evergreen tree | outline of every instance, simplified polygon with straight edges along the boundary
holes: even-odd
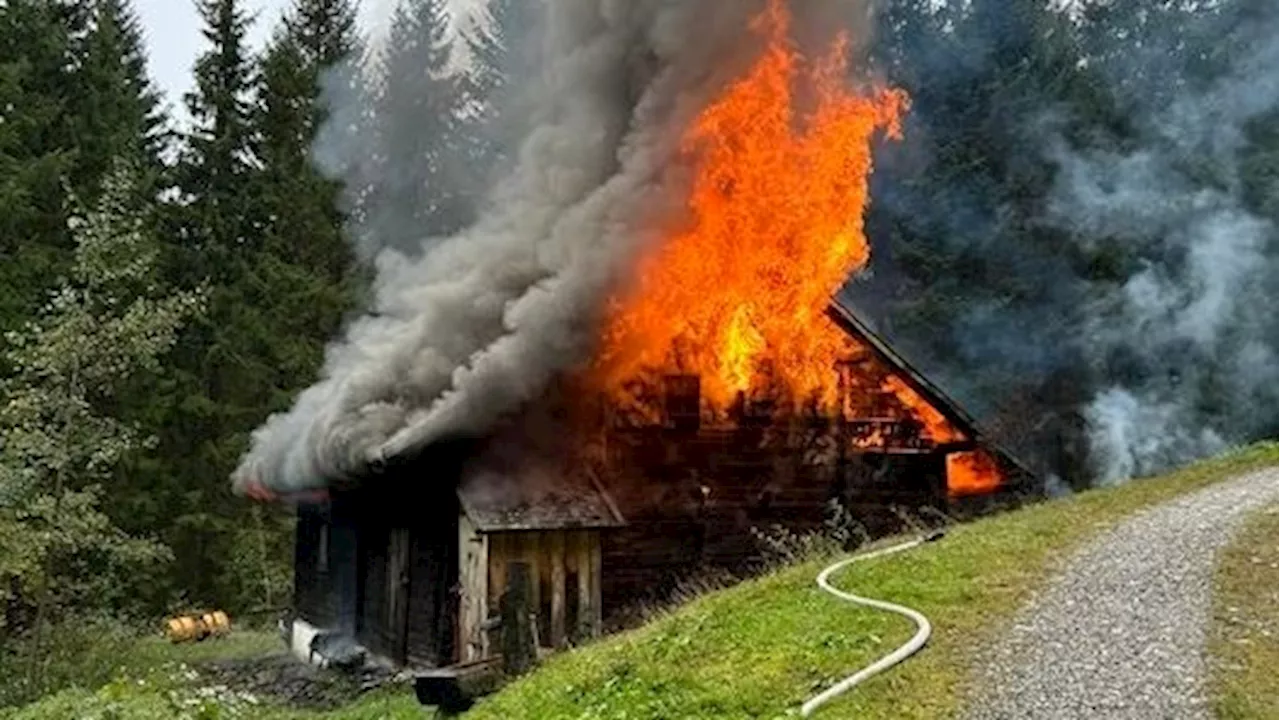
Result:
[[[69,113],[73,73],[67,62],[72,45],[73,16],[68,8],[49,0],[15,0],[0,5],[0,212],[0,330],[12,329],[29,317],[39,305],[48,280],[64,271],[71,240],[66,230],[64,181],[74,166],[74,135]]]
[[[72,105],[78,148],[75,191],[83,197],[96,197],[96,185],[116,158],[130,158],[139,169],[138,191],[144,195],[154,193],[163,169],[162,154],[169,139],[167,121],[160,104],[160,96],[146,73],[146,56],[139,22],[129,0],[94,0],[88,9],[89,27],[82,42],[77,65],[77,86]]]
[[[523,92],[530,72],[538,66],[536,55],[536,34],[543,10],[540,0],[490,0],[486,8],[487,21],[468,41],[470,53],[470,68],[465,78],[470,113],[463,117],[461,133],[468,161],[475,170],[467,190],[473,194],[482,192],[511,161],[507,151],[521,139],[526,114],[522,108],[529,99]]]
[[[20,330],[6,334],[5,361],[14,371],[0,382],[0,538],[6,551],[0,554],[0,593],[8,610],[0,622],[0,636],[35,633],[26,681],[28,694],[39,695],[44,688],[40,634],[63,613],[99,610],[120,614],[140,609],[140,601],[153,595],[156,564],[169,558],[168,549],[150,539],[128,535],[99,509],[114,467],[129,452],[148,444],[147,436],[129,423],[101,410],[139,374],[156,370],[160,356],[173,344],[178,328],[201,307],[200,292],[155,293],[157,248],[138,212],[134,171],[125,163],[103,180],[101,198],[93,211],[71,219],[75,248],[70,277],[54,291],[40,315]]]
[[[178,557],[173,582],[192,598],[205,602],[228,600],[227,553],[249,510],[229,495],[226,477],[244,446],[247,434],[263,413],[263,396],[271,387],[263,348],[275,339],[260,318],[273,311],[262,296],[263,287],[253,273],[255,256],[261,246],[261,205],[256,196],[257,161],[253,154],[252,96],[256,70],[245,43],[250,21],[237,0],[202,0],[197,4],[209,48],[195,61],[195,90],[185,97],[191,119],[175,174],[179,196],[166,220],[168,282],[179,287],[208,282],[208,311],[180,336],[164,388],[143,409],[160,439],[156,458],[141,458],[128,474],[137,488],[152,487],[151,493],[134,493],[115,512],[137,526],[164,527],[163,537]]]
[[[1054,166],[1044,151],[1044,134],[1036,131],[1051,110],[1068,119],[1065,133],[1088,135],[1100,127],[1121,123],[1096,75],[1083,63],[1068,16],[1035,0],[986,0],[936,7],[924,0],[904,0],[890,4],[880,16],[876,61],[888,69],[890,82],[906,90],[913,101],[904,145],[885,147],[875,173],[866,233],[873,244],[873,274],[847,288],[863,311],[879,317],[882,329],[925,368],[948,368],[955,376],[940,379],[991,428],[1007,428],[1004,439],[1025,457],[1044,458],[1061,473],[1075,473],[1069,458],[1079,440],[1067,419],[1078,405],[1084,388],[1071,353],[1070,320],[1051,326],[1037,320],[1044,307],[1084,307],[1062,297],[1080,286],[1060,280],[1091,260],[1073,257],[1061,234],[1038,221],[1054,179]],[[1036,345],[1056,348],[1034,386],[1019,385],[1022,375],[1002,362],[1014,355],[994,344],[982,349],[973,339],[1017,334],[1037,338]]]
[[[186,208],[183,241],[188,247],[205,251],[212,263],[196,269],[214,274],[227,271],[232,263],[226,262],[228,253],[252,241],[251,191],[248,179],[253,170],[252,159],[251,96],[254,80],[254,66],[245,43],[250,21],[237,0],[199,0],[197,7],[205,26],[201,32],[212,47],[198,57],[194,69],[196,89],[185,97],[193,128],[185,136],[185,152],[178,169],[178,185],[183,192]]]
[[[374,106],[371,142],[375,148],[373,162],[375,183],[367,195],[362,212],[368,226],[362,230],[374,236],[361,244],[377,247],[390,246],[413,249],[423,237],[452,234],[473,217],[473,199],[463,189],[473,171],[461,127],[469,105],[465,80],[450,67],[452,46],[445,0],[404,0],[395,11],[378,68],[379,84]]]
[[[341,232],[343,218],[338,209],[341,185],[321,176],[311,161],[311,149],[320,127],[327,119],[322,96],[321,82],[353,84],[346,62],[358,49],[354,7],[345,0],[298,0],[287,14],[261,60],[261,89],[253,118],[257,132],[257,155],[262,160],[266,225],[263,231],[276,252],[336,282],[346,277],[351,256]]]

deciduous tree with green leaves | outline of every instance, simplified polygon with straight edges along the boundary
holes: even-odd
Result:
[[[110,493],[113,469],[126,454],[148,446],[152,440],[130,424],[104,411],[132,377],[155,370],[183,324],[202,309],[203,291],[160,292],[156,283],[157,245],[147,233],[134,202],[135,170],[123,164],[103,180],[101,196],[93,209],[71,214],[70,231],[76,245],[70,276],[54,290],[36,318],[20,329],[7,333],[4,360],[14,371],[0,382],[0,547],[0,593],[7,606],[0,637],[29,633],[36,634],[30,680],[38,683],[40,670],[39,635],[64,612],[98,610],[126,615],[148,597],[147,581],[171,555],[168,548],[151,538],[129,535],[115,525],[99,507],[103,494]]]

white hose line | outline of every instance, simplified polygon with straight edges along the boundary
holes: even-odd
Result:
[[[932,628],[928,619],[921,613],[911,608],[897,604],[860,596],[837,589],[830,584],[829,577],[850,564],[906,550],[939,538],[941,534],[934,534],[842,560],[827,567],[817,576],[816,582],[823,590],[853,603],[906,616],[916,624],[917,630],[913,637],[893,651],[805,702],[801,708],[801,715],[807,717],[821,706],[869,678],[901,662],[924,646],[931,635]]]

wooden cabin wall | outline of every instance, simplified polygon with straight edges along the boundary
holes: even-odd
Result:
[[[360,526],[359,539],[359,568],[360,590],[357,614],[356,637],[358,642],[373,653],[399,661],[397,643],[392,629],[388,594],[390,579],[388,574],[390,531],[388,527],[367,520]]]
[[[485,536],[486,573],[467,572],[471,584],[463,588],[464,597],[484,599],[483,605],[463,602],[472,609],[465,616],[473,618],[486,611],[488,615],[496,614],[506,586],[508,562],[519,561],[528,563],[532,580],[532,604],[536,610],[538,639],[542,647],[561,647],[570,642],[597,636],[601,629],[602,559],[600,533],[594,530],[496,531]],[[493,637],[476,641],[475,656],[481,656],[496,647]],[[468,632],[474,633],[474,619],[468,619]]]
[[[663,427],[618,431],[610,435],[610,470],[602,474],[617,505],[627,517],[627,527],[605,533],[603,543],[603,602],[612,611],[665,592],[679,579],[708,566],[746,570],[758,556],[760,546],[751,528],[766,530],[776,524],[798,533],[821,528],[829,501],[838,497],[874,535],[897,529],[898,519],[887,509],[892,503],[913,509],[921,505],[944,506],[946,501],[944,456],[936,453],[849,455],[840,463],[820,429],[785,432],[776,427],[742,427],[729,429],[704,428],[682,434]]]
[[[456,535],[458,511],[452,485],[443,482],[436,484],[423,483],[395,493],[374,488],[358,493],[359,594],[355,631],[356,640],[372,652],[398,663],[412,662],[432,666],[449,664],[454,658],[455,587],[457,579]]]
[[[300,505],[297,509],[295,532],[294,589],[293,603],[297,616],[318,627],[331,627],[336,623],[337,599],[329,569],[327,541],[330,532],[328,513],[324,507],[316,505]]]
[[[355,634],[360,583],[357,551],[359,524],[356,505],[349,494],[337,492],[329,503],[298,506],[295,545],[294,590],[294,606],[297,615],[315,626]]]
[[[470,520],[464,515],[459,516],[457,547],[459,572],[458,617],[456,648],[457,660],[464,663],[482,659],[490,654],[488,633],[483,628],[490,614],[488,571],[489,535],[478,532]]]
[[[458,547],[457,543],[459,514],[455,496],[450,492],[449,497],[421,506],[410,532],[411,544],[409,553],[406,642],[408,659],[417,664],[440,666],[451,664],[456,659],[455,637],[459,598],[455,591],[459,577]]]

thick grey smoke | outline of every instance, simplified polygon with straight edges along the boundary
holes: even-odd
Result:
[[[1147,247],[1147,261],[1121,283],[1095,289],[1083,336],[1100,371],[1114,354],[1125,351],[1153,370],[1137,378],[1118,377],[1099,390],[1084,409],[1098,482],[1110,483],[1221,449],[1231,439],[1223,435],[1274,415],[1276,403],[1276,229],[1273,218],[1261,217],[1245,203],[1245,186],[1238,169],[1246,147],[1245,124],[1269,110],[1274,115],[1277,97],[1277,35],[1274,26],[1248,27],[1228,41],[1240,48],[1228,71],[1203,90],[1182,92],[1138,121],[1142,142],[1133,152],[1075,153],[1058,137],[1049,149],[1060,170],[1048,205],[1048,221],[1081,239],[1122,237]],[[1208,404],[1222,407],[1217,422],[1206,422]]]
[[[1275,162],[1274,128],[1277,98],[1277,26],[1275,5],[1246,0],[1140,9],[1127,3],[1081,3],[1108,20],[1077,26],[1081,34],[1065,43],[1069,22],[1047,37],[1041,24],[1024,21],[1003,2],[977,0],[969,10],[954,9],[934,28],[918,20],[902,25],[900,67],[918,93],[902,152],[881,162],[876,198],[882,213],[871,221],[874,275],[848,290],[896,342],[970,407],[997,426],[1008,424],[1007,439],[1044,470],[1062,473],[1075,484],[1119,482],[1277,431],[1277,246]],[[1070,55],[1094,94],[1084,95],[1053,66],[1058,51]],[[885,227],[907,231],[914,243],[893,259]],[[901,259],[922,257],[939,268],[921,273]],[[938,148],[938,156],[920,157],[922,147]]]
[[[370,462],[418,448],[444,436],[484,431],[497,417],[540,393],[554,373],[581,360],[597,326],[595,315],[612,280],[649,236],[648,219],[670,213],[681,193],[682,168],[674,159],[678,134],[712,93],[743,67],[756,41],[743,31],[763,2],[592,0],[557,0],[548,4],[537,40],[540,63],[522,89],[525,132],[514,148],[514,169],[491,189],[475,223],[451,238],[424,237],[415,227],[398,228],[402,236],[417,237],[415,253],[388,246],[375,255],[375,296],[370,313],[355,320],[328,350],[321,380],[302,393],[289,411],[273,416],[256,433],[234,479],[238,488],[256,480],[276,489],[299,488],[362,472]],[[349,133],[323,133],[323,156],[340,163],[360,150],[333,146]],[[336,107],[333,118],[352,118],[351,108]],[[805,2],[794,10],[803,18]]]

